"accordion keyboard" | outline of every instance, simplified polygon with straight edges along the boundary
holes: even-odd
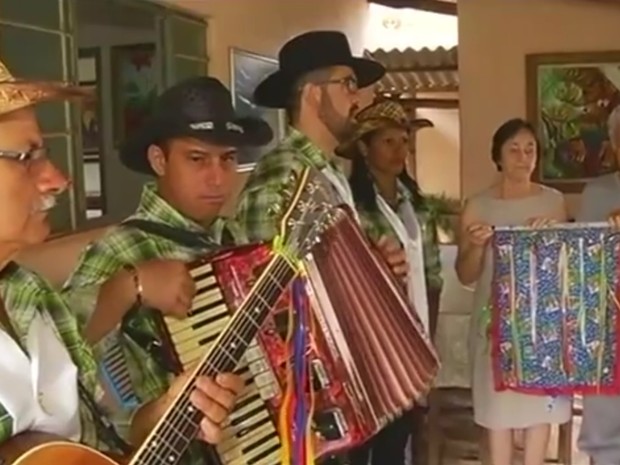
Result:
[[[272,394],[273,379],[269,376],[253,375],[257,371],[255,366],[264,362],[255,359],[252,372],[246,358],[242,360],[236,372],[245,380],[245,387],[223,429],[224,437],[222,441],[217,447],[219,458],[224,465],[280,465],[280,439],[263,397]],[[184,368],[189,368],[203,357],[230,321],[231,315],[226,304],[211,265],[204,264],[189,271],[196,284],[196,294],[188,318],[181,320],[170,318],[164,319],[169,335],[177,356]]]
[[[102,374],[105,380],[104,385],[115,398],[118,403],[126,408],[133,408],[138,406],[139,402],[134,392],[132,382],[125,360],[123,350],[120,344],[114,344],[109,347],[104,356],[102,367]]]

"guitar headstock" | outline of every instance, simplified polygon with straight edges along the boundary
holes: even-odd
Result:
[[[319,241],[320,236],[335,219],[335,212],[332,195],[329,187],[321,177],[320,171],[310,168],[306,168],[298,175],[292,176],[285,192],[286,203],[285,210],[279,221],[279,236],[288,253],[293,254],[296,258],[301,258],[309,252],[313,245]]]

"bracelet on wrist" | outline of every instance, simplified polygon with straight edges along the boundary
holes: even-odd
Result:
[[[134,284],[135,290],[135,296],[136,298],[135,303],[142,306],[143,300],[143,288],[139,273],[137,268],[132,264],[127,264],[122,267],[126,271],[131,275]]]

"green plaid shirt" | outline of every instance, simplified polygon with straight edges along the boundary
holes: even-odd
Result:
[[[437,235],[436,225],[425,208],[424,204],[415,207],[415,211],[419,222],[422,234],[425,275],[429,289],[440,290],[443,284],[443,280],[441,274],[440,250]],[[378,241],[381,236],[386,236],[397,237],[396,233],[387,218],[378,209],[374,211],[370,211],[364,208],[364,206],[358,203],[356,209],[359,215],[364,230],[372,241]],[[398,202],[412,202],[412,197],[406,188],[399,183]]]
[[[87,321],[94,309],[100,286],[127,264],[134,264],[153,259],[174,259],[188,262],[213,250],[220,243],[225,224],[223,219],[217,219],[208,231],[200,225],[185,217],[158,195],[154,184],[150,183],[144,187],[138,210],[127,219],[150,220],[203,235],[214,245],[203,249],[195,249],[184,247],[176,242],[145,232],[133,227],[118,226],[111,230],[101,239],[89,245],[82,255],[77,268],[70,277],[63,290],[68,299],[83,321]],[[106,346],[119,342],[122,347],[135,394],[140,403],[144,403],[158,398],[166,392],[172,379],[171,375],[147,350],[125,335],[110,334]],[[139,331],[157,339],[157,332],[154,320],[146,309],[141,309],[132,314],[125,323]],[[203,463],[195,450],[184,463]]]
[[[320,171],[325,168],[329,168],[346,183],[346,178],[338,166],[327,158],[322,150],[315,145],[304,135],[294,128],[290,128],[289,134],[275,149],[261,157],[240,195],[235,216],[236,224],[241,229],[248,240],[252,242],[270,241],[276,236],[281,210],[284,206],[284,192],[289,185],[291,176],[298,175],[307,167],[312,167]]]
[[[31,323],[37,313],[49,318],[53,321],[56,334],[62,340],[78,370],[79,376],[83,384],[93,395],[94,399],[101,400],[103,392],[97,382],[97,365],[92,350],[81,336],[77,320],[61,296],[43,279],[33,272],[12,263],[3,271],[0,280],[0,290],[10,321],[22,347],[26,347],[26,340]],[[97,449],[104,450],[108,449],[98,436],[90,410],[80,402],[82,442]],[[0,404],[0,444],[13,435],[13,420],[6,410]],[[0,380],[0,390],[4,382],[10,384],[10,380]],[[0,323],[0,331],[6,329]]]

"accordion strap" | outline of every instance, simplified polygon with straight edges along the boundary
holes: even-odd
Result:
[[[136,218],[127,220],[121,223],[122,226],[129,227],[133,227],[146,233],[154,235],[174,242],[184,247],[202,249],[216,247],[217,245],[214,241],[206,236],[199,233],[176,227],[171,226],[160,222]]]

